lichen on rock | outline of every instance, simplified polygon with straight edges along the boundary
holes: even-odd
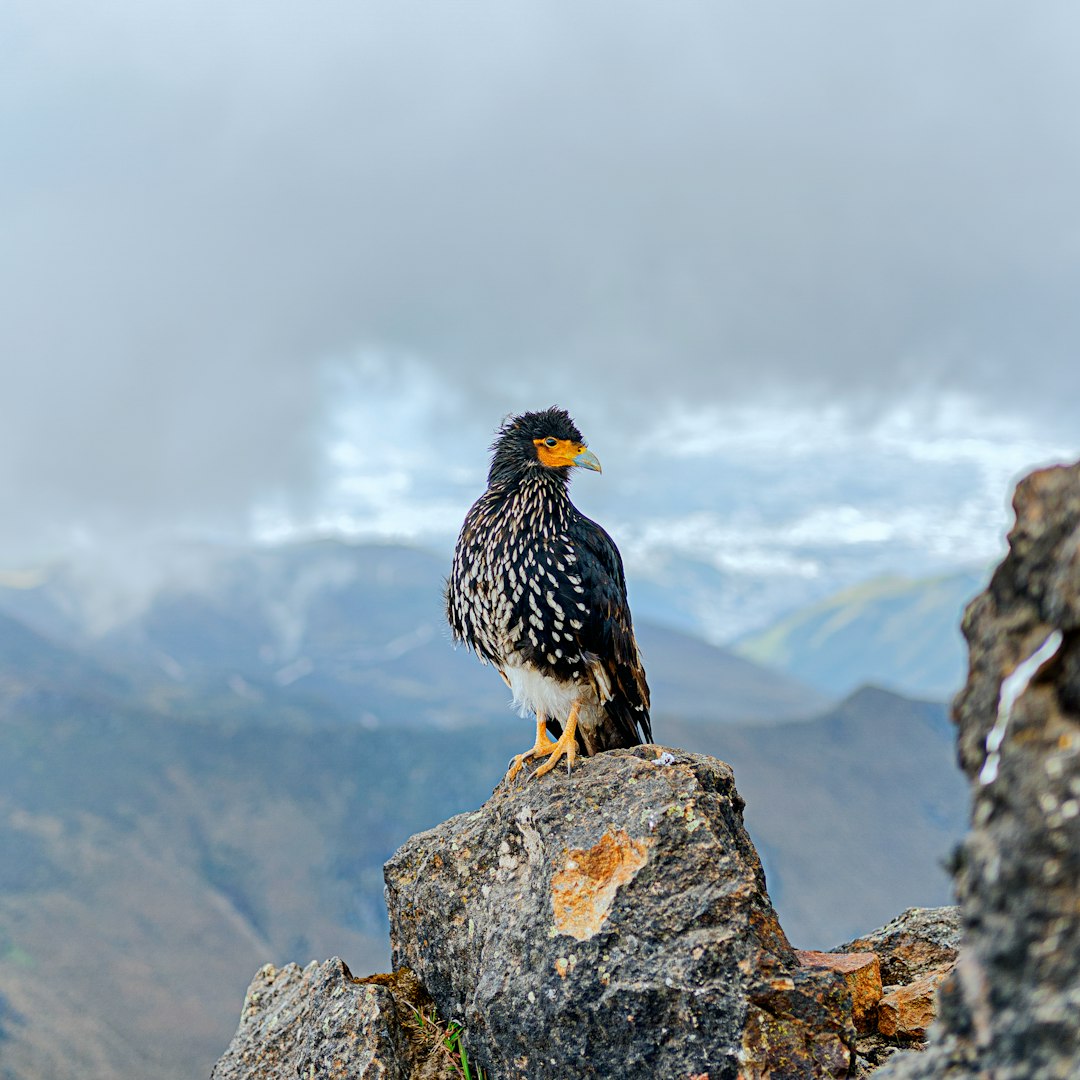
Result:
[[[567,852],[563,869],[553,874],[551,883],[553,916],[556,931],[585,941],[597,933],[608,916],[619,888],[627,884],[647,862],[651,839],[634,840],[622,829],[612,832],[605,832],[597,843],[588,849],[572,849]]]
[[[728,765],[704,756],[640,746],[579,761],[573,773],[500,787],[480,811],[460,816],[409,840],[385,867],[394,962],[416,971],[444,1014],[462,1018],[472,1058],[498,1078],[690,1076],[723,1078],[846,1076],[854,1040],[850,994],[838,972],[802,968],[781,929],[767,894],[760,861],[742,822],[743,805]]]

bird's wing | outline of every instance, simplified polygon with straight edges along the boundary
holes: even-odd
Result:
[[[582,516],[572,535],[579,549],[578,565],[584,591],[578,598],[584,600],[587,609],[578,637],[583,649],[593,656],[610,685],[610,698],[604,705],[619,733],[619,745],[633,745],[640,741],[651,742],[650,695],[644,669],[632,628],[632,621],[626,594],[625,577],[621,555],[608,533],[598,524]]]

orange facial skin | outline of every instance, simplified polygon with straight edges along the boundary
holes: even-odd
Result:
[[[550,437],[533,440],[536,447],[538,460],[544,465],[552,468],[567,467],[581,467],[601,472],[600,463],[584,444],[568,440],[561,440]]]

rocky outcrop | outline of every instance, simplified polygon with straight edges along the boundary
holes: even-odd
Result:
[[[972,785],[972,825],[955,861],[954,874],[961,908],[965,945],[955,971],[939,990],[939,1017],[924,1055],[898,1055],[878,1073],[882,1080],[992,1077],[996,1080],[1072,1078],[1080,1075],[1080,745],[1080,464],[1037,471],[1019,483],[1014,500],[1017,521],[1009,537],[1009,552],[984,592],[968,607],[963,627],[971,655],[968,682],[954,704],[961,763]]]
[[[211,1080],[295,1080],[299,1077],[323,1080],[449,1080],[462,1076],[455,1028],[439,1021],[434,1004],[415,975],[406,969],[362,979],[354,977],[340,958],[320,964],[313,962],[302,970],[294,963],[279,969],[267,964],[256,975],[247,992],[239,1027],[228,1049],[213,1070]]]
[[[910,908],[885,926],[824,954],[811,954],[817,963],[830,963],[839,970],[853,969],[853,958],[873,957],[872,972],[865,967],[859,985],[852,988],[858,1035],[856,1045],[856,1076],[866,1076],[902,1048],[921,1048],[937,1008],[936,987],[954,970],[960,942],[959,916],[957,907]]]
[[[887,987],[908,985],[923,976],[951,971],[957,960],[960,942],[959,909],[955,906],[931,908],[910,908],[884,926],[836,948],[835,953],[872,952],[879,958],[882,983]]]
[[[756,852],[742,824],[742,805],[728,765],[708,757],[639,746],[580,761],[573,772],[500,787],[484,807],[412,838],[385,867],[396,974],[356,980],[341,961],[261,970],[250,988],[237,1034],[212,1080],[291,1080],[298,1076],[421,1079],[458,1075],[466,1053],[474,1075],[499,1080],[517,1077],[669,1077],[726,1080],[844,1077],[853,1074],[856,1032],[880,996],[879,960],[872,951],[837,956],[793,951],[776,919]],[[448,1042],[461,1057],[447,1060]]]
[[[320,965],[314,962],[302,970],[294,963],[279,969],[267,964],[257,973],[247,992],[238,1031],[227,1051],[212,1072],[212,1080],[294,1080],[299,1076],[316,1075],[327,1080],[402,1078],[409,1076],[399,1064],[406,1056],[403,1020],[393,993],[386,986],[365,985],[353,977],[344,962],[337,958]]]
[[[956,909],[911,909],[888,925],[830,953],[792,950],[771,907],[758,857],[742,825],[742,806],[728,766],[712,758],[643,746],[579,762],[572,775],[500,788],[485,806],[411,839],[386,867],[396,973],[356,980],[342,961],[260,970],[250,988],[236,1036],[212,1080],[293,1080],[298,1076],[429,1080],[462,1075],[463,1053],[491,1080],[514,1077],[683,1077],[739,1080],[864,1076],[899,1047],[919,1045],[935,1006],[933,990],[955,961],[958,932]]]
[[[712,758],[639,746],[580,761],[569,779],[564,773],[499,788],[486,805],[408,841],[385,867],[394,965],[414,969],[444,1014],[463,1019],[472,1058],[494,1077],[688,1077],[827,1077],[848,1075],[854,1039],[851,996],[839,972],[801,965],[776,919],[756,852],[743,826],[742,805],[729,766]]]

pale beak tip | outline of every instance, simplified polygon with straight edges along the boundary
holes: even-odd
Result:
[[[574,458],[574,464],[583,468],[602,473],[602,469],[599,461],[591,451],[585,449]]]

